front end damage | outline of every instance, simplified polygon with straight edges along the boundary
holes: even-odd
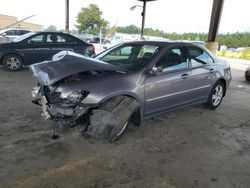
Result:
[[[84,104],[83,102],[84,98],[88,95],[88,92],[79,90],[77,91],[65,93],[57,92],[55,87],[49,86],[45,86],[39,85],[34,87],[32,91],[33,103],[41,106],[42,111],[41,116],[46,120],[52,120],[60,127],[72,127],[76,125],[85,123],[86,119],[88,119],[91,111],[92,110],[98,107],[98,104]]]
[[[79,60],[79,57],[74,57],[69,58],[67,53],[64,58],[60,56],[60,59],[54,60],[50,62],[46,62],[35,64],[30,67],[34,77],[38,82],[37,86],[33,88],[31,93],[33,98],[32,102],[41,106],[42,116],[45,120],[53,120],[55,127],[67,127],[82,126],[82,131],[94,137],[111,141],[115,141],[122,133],[125,130],[129,120],[133,117],[137,117],[136,122],[141,122],[137,120],[139,116],[133,116],[134,112],[138,112],[139,104],[133,98],[125,96],[116,96],[104,102],[93,100],[99,97],[92,97],[97,96],[103,91],[99,86],[98,94],[93,95],[90,91],[96,90],[95,85],[99,80],[108,75],[113,74],[117,71],[116,68],[112,66],[97,62],[93,60],[83,58]],[[65,73],[65,68],[68,64],[69,60],[72,66],[73,62],[77,61],[82,64],[74,68],[69,66]],[[121,70],[117,70],[121,72],[115,74],[122,74]],[[105,89],[105,85],[102,85],[103,89]],[[60,66],[54,66],[58,64]]]

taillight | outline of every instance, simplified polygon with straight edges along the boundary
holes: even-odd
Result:
[[[90,56],[90,57],[95,54],[95,48],[92,44],[90,47],[89,45],[86,49],[86,53],[85,54],[86,56]]]
[[[94,55],[95,53],[95,49],[94,45],[93,45],[89,47],[90,49],[93,53]]]

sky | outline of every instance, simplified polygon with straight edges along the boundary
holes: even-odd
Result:
[[[147,3],[146,18],[145,27],[150,27],[168,32],[174,32],[178,33],[189,32],[208,32],[212,7],[213,0],[159,0]],[[34,14],[37,15],[26,21],[43,25],[46,29],[49,25],[54,25],[60,29],[64,29],[65,17],[65,0],[0,0],[0,14],[4,14],[18,17],[19,20]],[[142,5],[142,2],[135,0],[70,0],[70,29],[75,29],[74,25],[76,24],[76,16],[82,7],[87,7],[90,3],[97,4],[103,13],[103,18],[109,21],[110,26],[125,26],[133,24],[139,27],[141,26],[141,15],[142,7],[137,7],[133,12],[129,8],[134,5]],[[249,9],[250,5],[250,0],[225,0],[219,33],[226,33],[250,31],[250,13]]]

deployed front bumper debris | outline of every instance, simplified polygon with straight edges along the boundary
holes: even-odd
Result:
[[[112,142],[113,141],[117,140],[124,132],[127,126],[128,122],[135,111],[139,108],[139,104],[137,101],[130,97],[123,96],[119,96],[111,99],[100,106],[97,110],[93,110],[92,114],[90,117],[90,124],[87,129],[87,133],[97,138],[104,139]]]

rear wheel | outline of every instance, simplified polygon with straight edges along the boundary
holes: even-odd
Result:
[[[222,81],[218,81],[214,86],[211,91],[209,95],[208,99],[206,103],[209,107],[211,109],[216,109],[221,103],[225,93],[226,88],[225,87],[224,83]]]
[[[11,55],[6,55],[8,56],[4,57],[3,61],[3,65],[2,63],[4,69],[10,71],[17,71],[21,69],[22,68],[23,62],[22,58],[20,56],[13,54],[9,54]]]

